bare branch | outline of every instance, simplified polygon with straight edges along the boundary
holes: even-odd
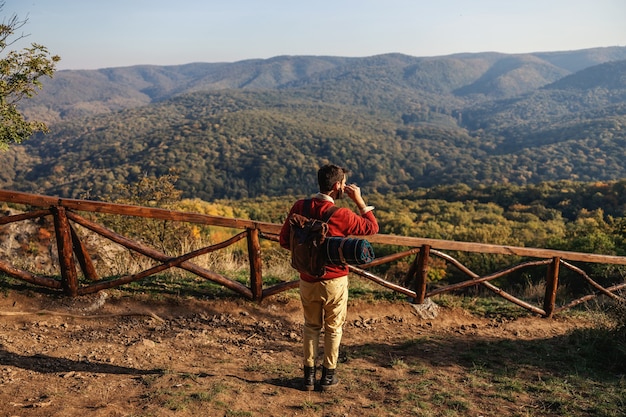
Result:
[[[5,17],[0,24],[0,53],[7,47],[31,35],[29,34],[24,34],[16,35],[16,32],[28,23],[28,15],[22,20],[15,14],[7,18]],[[4,7],[6,2],[2,1],[0,4],[0,12]],[[14,36],[16,36],[12,39],[9,39]]]

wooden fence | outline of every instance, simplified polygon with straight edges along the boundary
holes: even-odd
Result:
[[[0,190],[0,201],[28,206],[28,211],[0,217],[0,226],[52,215],[59,258],[60,278],[38,275],[13,266],[9,260],[0,259],[0,273],[37,285],[60,290],[71,297],[87,294],[137,281],[174,267],[180,268],[225,287],[251,300],[258,300],[298,286],[298,280],[288,281],[265,287],[262,274],[261,239],[277,242],[281,225],[270,223],[145,207],[84,200],[68,199],[4,190]],[[617,292],[626,287],[626,282],[605,288],[596,282],[585,271],[569,262],[596,263],[626,265],[626,257],[455,241],[378,234],[367,238],[373,243],[409,249],[376,259],[365,268],[350,267],[351,272],[387,288],[406,295],[418,304],[435,295],[477,285],[483,286],[503,298],[536,314],[547,317],[602,295],[623,301]],[[130,216],[223,227],[242,231],[227,240],[178,256],[171,256],[144,244],[121,235],[79,214],[80,212]],[[115,278],[99,277],[91,256],[73,224],[79,225],[134,252],[154,260],[158,264],[140,272]],[[194,264],[193,258],[225,248],[246,238],[250,273],[249,286]],[[490,281],[523,269],[545,265],[546,273],[545,293],[542,305],[536,306],[518,298],[493,285]],[[450,251],[507,255],[529,259],[503,270],[480,276],[443,251]],[[557,305],[557,291],[560,268],[567,268],[592,286],[593,292],[577,299]],[[429,262],[434,255],[460,270],[468,279],[462,282],[441,287],[429,288],[428,276]],[[402,285],[388,281],[365,270],[373,267],[414,256]],[[79,267],[88,283],[79,284]]]

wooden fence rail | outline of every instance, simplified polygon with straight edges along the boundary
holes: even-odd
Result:
[[[0,226],[52,215],[58,252],[60,279],[35,274],[13,266],[6,260],[0,259],[0,273],[40,286],[61,290],[69,296],[83,295],[134,282],[174,267],[180,268],[225,287],[251,300],[259,300],[298,286],[298,280],[283,282],[267,287],[263,285],[260,239],[277,242],[281,225],[277,224],[147,207],[54,197],[4,190],[0,190],[0,201],[28,206],[28,212],[0,217]],[[626,282],[604,288],[572,262],[626,265],[626,257],[521,247],[378,234],[367,238],[372,243],[409,249],[378,258],[364,268],[350,267],[351,272],[382,286],[410,297],[414,303],[423,303],[425,299],[435,295],[477,285],[483,286],[503,298],[538,315],[549,317],[558,312],[602,295],[624,301],[618,294],[626,286]],[[156,219],[215,226],[242,230],[228,240],[178,256],[172,256],[119,234],[77,213],[80,212],[100,213]],[[156,265],[137,273],[115,278],[99,278],[90,254],[75,229],[75,223],[134,252],[156,261]],[[199,266],[192,261],[196,257],[226,248],[246,238],[250,272],[249,286]],[[542,306],[536,306],[522,300],[493,285],[490,281],[523,269],[537,266],[546,266],[546,287]],[[483,276],[475,273],[444,251],[508,255],[518,258],[532,258],[505,269]],[[574,272],[592,287],[595,291],[578,299],[557,305],[557,293],[560,271],[562,267]],[[431,257],[438,257],[464,274],[468,280],[447,286],[429,289],[428,274]],[[366,270],[370,268],[410,257],[415,256],[402,285],[388,281]],[[89,282],[79,284],[78,267]]]

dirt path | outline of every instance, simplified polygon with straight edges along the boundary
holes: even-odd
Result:
[[[71,300],[48,295],[10,291],[0,297],[0,416],[290,416],[362,416],[403,415],[419,408],[419,392],[428,386],[448,384],[452,391],[466,374],[458,356],[474,340],[527,340],[560,336],[582,323],[563,320],[548,320],[530,317],[509,321],[475,318],[461,311],[442,310],[435,319],[421,319],[408,303],[351,302],[348,322],[345,329],[340,369],[341,385],[331,393],[307,393],[300,390],[300,345],[301,322],[299,301],[293,296],[276,296],[260,304],[241,300],[203,300],[164,297],[158,301],[112,292]],[[466,414],[439,414],[435,411],[425,415],[501,415],[514,414],[517,401],[503,400],[498,413],[477,394]],[[419,374],[431,367],[437,368],[426,378]],[[522,408],[526,399],[518,398]]]

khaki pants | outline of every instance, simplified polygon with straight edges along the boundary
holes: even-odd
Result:
[[[324,328],[324,355],[323,366],[329,369],[336,369],[343,327],[347,313],[348,291],[348,275],[338,278],[311,283],[300,280],[300,294],[304,315],[303,346],[304,366],[311,367],[316,365],[321,328]]]

